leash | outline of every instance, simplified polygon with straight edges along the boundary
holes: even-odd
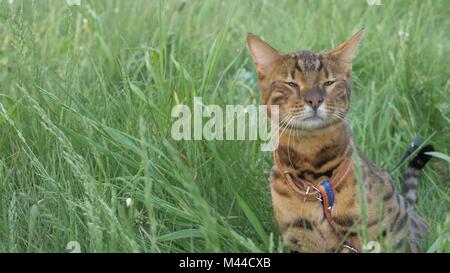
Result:
[[[345,248],[354,253],[359,253],[358,249],[350,242],[347,240],[343,240],[345,236],[338,231],[332,219],[331,212],[334,202],[335,196],[331,185],[329,181],[323,181],[318,188],[318,189],[322,197],[322,203],[324,214],[327,220],[333,231],[341,241],[345,241],[341,247],[341,248]],[[351,166],[351,164],[348,165]]]
[[[343,240],[345,236],[339,232],[333,220],[332,221],[331,211],[335,201],[335,197],[333,189],[329,181],[333,181],[335,189],[347,176],[353,164],[353,159],[348,160],[347,166],[345,168],[341,168],[341,173],[337,169],[332,175],[332,177],[320,183],[320,184],[317,188],[311,183],[300,178],[300,177],[293,175],[288,171],[283,171],[282,165],[277,150],[274,148],[273,154],[276,168],[282,173],[285,181],[293,191],[303,196],[304,196],[304,201],[311,200],[316,200],[321,202],[324,214],[327,221],[338,238],[340,238],[340,241],[344,241],[344,243],[341,247],[355,253],[359,251],[354,245],[347,240]],[[344,153],[345,155],[349,150],[351,146],[352,146],[350,141]]]

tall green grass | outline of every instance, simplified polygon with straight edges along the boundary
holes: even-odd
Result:
[[[449,202],[449,123],[450,119],[448,67],[450,8],[447,1],[382,1],[382,6],[370,6],[364,1],[157,1],[82,0],[81,6],[68,6],[64,0],[18,0],[11,4],[4,0],[0,4],[0,252],[67,252],[66,245],[71,241],[78,241],[83,252],[210,252],[277,252],[285,250],[273,219],[268,181],[272,160],[270,153],[260,151],[258,141],[175,141],[170,137],[172,107],[179,103],[192,106],[193,96],[201,96],[205,104],[258,104],[258,90],[254,68],[245,45],[246,32],[258,34],[282,51],[292,51],[304,48],[324,50],[342,42],[362,26],[366,29],[354,66],[351,121],[357,143],[372,161],[388,169],[395,165],[410,142],[417,134],[439,150],[421,178],[418,210],[429,220],[431,231],[423,246],[430,252],[450,251],[448,237],[450,229]],[[404,166],[392,174],[399,190]],[[130,206],[125,205],[128,198],[132,201]]]

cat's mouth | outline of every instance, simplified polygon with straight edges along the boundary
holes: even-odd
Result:
[[[324,118],[319,116],[320,115],[315,114],[313,115],[302,119],[302,121],[318,120],[324,120]]]
[[[325,123],[324,120],[324,118],[317,115],[315,115],[308,117],[304,118],[297,123],[302,127],[306,129],[315,129],[323,127]]]
[[[316,114],[313,114],[306,117],[298,118],[294,120],[290,123],[284,126],[292,130],[309,130],[314,129],[321,128],[326,124],[325,119],[325,118],[320,116]]]
[[[319,123],[325,120],[324,119],[323,113],[322,113],[318,111],[310,111],[305,117],[301,117],[299,121],[297,122],[302,123]]]

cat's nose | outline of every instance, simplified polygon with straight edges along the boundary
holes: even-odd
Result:
[[[323,103],[324,99],[320,94],[310,94],[305,97],[305,100],[308,105],[309,105],[316,111],[321,104]]]

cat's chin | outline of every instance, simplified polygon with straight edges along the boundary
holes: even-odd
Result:
[[[291,125],[290,128],[291,130],[300,131],[312,131],[326,128],[332,125],[333,123],[328,120],[321,117],[315,116],[316,117],[312,117],[300,120]]]

